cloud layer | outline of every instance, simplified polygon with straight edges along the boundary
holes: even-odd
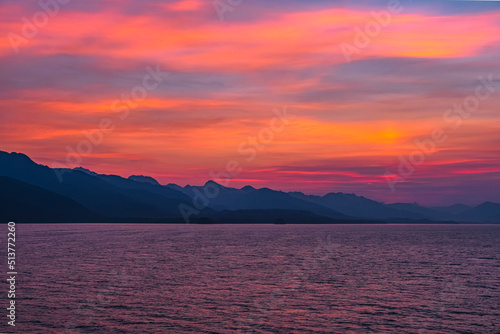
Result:
[[[0,27],[4,37],[0,41],[0,137],[2,150],[23,152],[46,164],[79,165],[105,173],[150,174],[163,183],[202,184],[209,178],[210,172],[224,170],[228,161],[238,160],[243,170],[231,180],[232,186],[254,185],[319,194],[330,192],[352,192],[386,202],[409,201],[435,205],[456,202],[500,201],[500,131],[498,106],[500,101],[500,7],[497,3],[413,2],[281,1],[247,1],[237,2],[192,0],[170,1],[73,1],[67,2],[39,1],[0,1]],[[447,138],[425,153],[424,162],[415,164],[420,143],[428,141],[438,129]],[[275,114],[286,106],[293,118],[279,131],[267,131]],[[159,69],[161,78],[153,89],[151,69]],[[253,147],[257,155],[249,162],[242,149]],[[402,175],[402,159],[415,169]],[[98,133],[104,121],[112,131]],[[386,181],[397,181],[393,192]],[[479,90],[484,98],[473,100]]]

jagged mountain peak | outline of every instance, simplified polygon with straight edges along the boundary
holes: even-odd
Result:
[[[83,172],[89,175],[95,176],[99,175],[98,174],[88,169],[81,167],[77,167],[72,170]]]
[[[127,178],[130,180],[136,181],[138,182],[149,183],[155,185],[160,185],[160,183],[155,179],[153,177],[141,175],[132,175]]]

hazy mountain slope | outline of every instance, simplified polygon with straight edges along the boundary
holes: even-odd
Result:
[[[218,212],[208,216],[206,220],[201,219],[200,222],[208,223],[213,222],[229,224],[234,223],[238,224],[247,223],[258,224],[256,223],[265,224],[317,224],[340,223],[345,223],[349,220],[339,219],[316,215],[308,211],[297,210],[263,209],[261,210],[226,210]]]
[[[403,210],[388,207],[382,203],[371,200],[361,196],[357,196],[353,194],[335,193],[330,193],[324,196],[306,195],[300,192],[292,192],[291,195],[297,198],[313,202],[327,207],[347,215],[352,216],[370,219],[384,219],[397,218],[420,219],[428,218],[426,216]]]
[[[463,221],[478,222],[489,222],[500,223],[500,204],[496,203],[486,202],[462,213],[460,217]]]
[[[21,181],[6,177],[0,175],[0,220],[4,222],[10,221],[19,222],[92,222],[102,220],[102,218],[91,212],[75,201],[71,199]]]
[[[449,215],[459,215],[466,211],[467,211],[473,208],[473,207],[462,204],[456,204],[446,207],[431,207],[430,209],[448,214]]]
[[[242,189],[228,188],[211,181],[207,183],[211,187],[193,187],[189,186],[185,187],[187,193],[193,196],[197,193],[204,194],[204,190],[214,191],[218,188],[217,196],[209,199],[209,206],[215,210],[265,210],[269,209],[292,210],[298,210],[307,211],[322,216],[333,218],[349,218],[348,216],[326,207],[296,198],[286,193],[269,189],[268,188],[256,189],[252,187],[246,187]]]
[[[387,204],[387,207],[394,209],[402,210],[413,213],[413,214],[422,216],[432,220],[447,220],[455,216],[451,214],[430,208],[423,207],[417,204],[413,203],[394,203],[392,204]]]

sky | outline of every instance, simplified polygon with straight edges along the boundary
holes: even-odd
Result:
[[[106,174],[154,176],[161,184],[202,185],[209,179],[219,179],[231,187],[255,186],[320,195],[332,192],[353,193],[383,202],[416,202],[423,205],[476,204],[486,201],[500,202],[500,1],[344,1],[180,0],[170,1],[148,0],[62,0],[22,1],[0,0],[0,150],[25,153],[37,162],[53,167],[83,167]]]

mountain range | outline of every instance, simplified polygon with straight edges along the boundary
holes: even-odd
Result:
[[[81,167],[70,169],[56,169],[36,163],[24,154],[0,152],[0,220],[32,223],[65,222],[105,222],[196,223],[403,223],[500,223],[500,204],[488,202],[474,207],[461,204],[445,207],[424,207],[417,204],[405,203],[386,204],[353,194],[331,193],[321,196],[309,195],[299,192],[285,192],[264,188],[257,189],[251,186],[246,186],[240,189],[227,187],[210,180],[203,186],[181,186],[174,184],[162,185],[150,176],[135,175],[125,178],[120,176],[99,174]]]

